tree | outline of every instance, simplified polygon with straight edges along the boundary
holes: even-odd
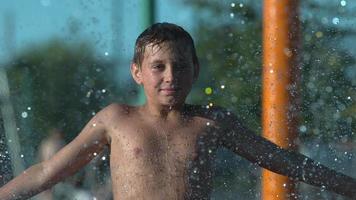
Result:
[[[261,6],[252,1],[244,1],[244,3],[232,3],[228,1],[196,1],[184,1],[188,4],[194,6],[196,17],[195,34],[197,49],[201,63],[202,75],[190,98],[194,102],[203,102],[207,105],[217,105],[228,107],[252,129],[258,133],[261,132],[261,77],[262,73],[261,50],[262,25]],[[342,38],[355,34],[355,29],[349,26],[340,26],[338,16],[343,19],[351,16],[342,5],[315,1],[301,1],[301,8],[302,47],[301,54],[301,90],[302,100],[301,121],[299,129],[301,140],[307,140],[313,138],[318,138],[325,140],[352,141],[355,137],[356,116],[355,95],[355,56],[348,52],[342,42]],[[240,199],[247,199],[256,198],[256,177],[248,175],[254,173],[239,165],[234,156],[224,152],[220,160],[221,164],[217,169],[215,181],[217,190],[225,190],[228,194],[235,190],[245,191],[252,190]],[[241,184],[241,178],[244,185],[234,185],[239,180]],[[226,186],[227,181],[231,186]]]
[[[105,106],[114,101],[128,101],[134,96],[129,92],[134,90],[132,86],[124,84],[118,85],[116,64],[105,57],[96,56],[94,49],[87,42],[79,42],[70,44],[58,39],[54,39],[45,43],[27,48],[15,58],[6,65],[9,79],[11,95],[17,115],[18,126],[18,130],[22,147],[22,153],[27,165],[31,165],[35,162],[37,150],[40,143],[44,138],[48,136],[53,129],[57,129],[62,132],[66,142],[71,141],[79,132],[94,114]],[[97,159],[97,160],[105,163],[106,167],[97,166],[102,170],[94,170],[94,174],[103,172],[107,173],[108,163],[109,158],[104,161]]]

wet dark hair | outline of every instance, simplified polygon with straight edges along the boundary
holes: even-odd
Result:
[[[179,46],[186,45],[190,48],[192,55],[193,64],[198,66],[199,62],[196,53],[194,42],[190,34],[181,27],[175,24],[165,22],[163,23],[156,23],[152,25],[145,30],[140,34],[136,40],[134,54],[132,62],[138,64],[140,68],[144,57],[145,47],[150,44],[154,45],[158,45],[167,42],[173,42],[173,44],[178,44]]]

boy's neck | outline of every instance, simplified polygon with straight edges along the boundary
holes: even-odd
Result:
[[[182,114],[185,104],[175,105],[153,105],[146,102],[141,108],[141,110],[147,114],[151,115],[153,117],[164,120],[174,119],[175,118],[180,118]]]

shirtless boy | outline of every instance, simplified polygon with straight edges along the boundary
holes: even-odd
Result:
[[[26,199],[52,186],[58,182],[73,174],[91,160],[95,153],[101,152],[106,145],[111,151],[110,162],[112,184],[114,199],[152,200],[169,199],[208,199],[212,188],[212,172],[211,165],[215,158],[216,150],[220,147],[225,147],[245,158],[277,173],[317,186],[323,186],[327,189],[352,198],[356,198],[356,180],[347,176],[329,169],[300,154],[285,150],[248,130],[233,114],[222,108],[214,107],[209,109],[199,106],[185,104],[186,98],[199,74],[199,65],[192,38],[187,32],[177,25],[166,23],[158,23],[150,27],[141,34],[136,41],[135,52],[131,68],[131,72],[135,81],[143,86],[147,100],[145,104],[137,107],[118,104],[112,104],[103,109],[92,118],[77,137],[49,160],[32,166],[6,185],[0,189],[0,200],[19,199]]]

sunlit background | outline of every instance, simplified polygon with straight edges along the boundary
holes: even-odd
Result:
[[[129,76],[129,66],[136,37],[152,22],[168,22],[177,23],[191,33],[195,41],[201,65],[201,74],[187,101],[191,103],[209,106],[221,105],[230,109],[246,123],[249,128],[261,134],[261,83],[262,63],[261,59],[262,1],[176,0],[156,0],[152,7],[143,0],[124,1],[118,0],[78,0],[74,1],[34,0],[20,1],[0,0],[0,101],[1,105],[0,124],[0,187],[13,177],[13,160],[10,156],[10,146],[17,150],[18,165],[27,167],[46,158],[47,148],[57,149],[74,138],[92,116],[111,102],[138,104],[142,102],[142,93]],[[355,140],[356,100],[356,22],[353,15],[356,6],[356,2],[349,0],[303,0],[300,7],[302,33],[301,38],[301,94],[303,99],[298,144],[301,152],[328,166],[356,178],[356,144]],[[260,168],[221,148],[216,164],[212,199],[260,199]],[[108,151],[100,155],[83,170],[73,177],[56,186],[53,191],[56,199],[110,199],[110,176],[108,166]],[[300,183],[298,187],[301,199],[345,199],[340,196]],[[18,139],[8,138],[9,133],[17,135]]]

